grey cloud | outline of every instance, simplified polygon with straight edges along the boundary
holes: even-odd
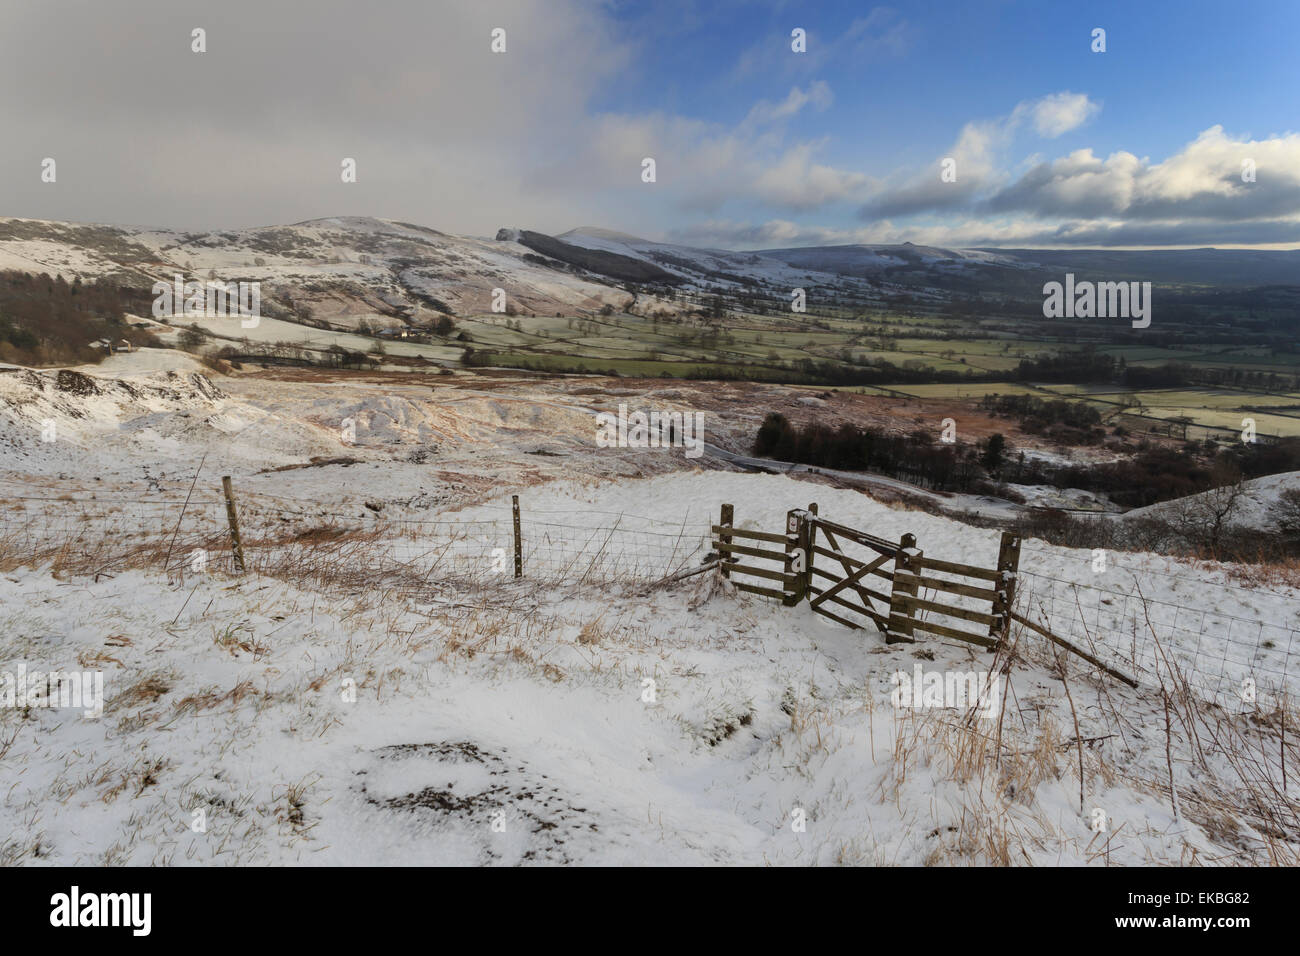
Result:
[[[573,196],[551,193],[531,179],[539,168],[562,161],[585,126],[589,98],[630,58],[597,0],[365,4],[320,0],[309,7],[239,0],[212,3],[142,0],[126,5],[47,0],[38,4],[7,4],[0,12],[0,33],[10,39],[0,63],[0,108],[9,147],[0,158],[0,213],[16,215],[213,228],[359,212],[415,220],[454,230],[488,229],[493,221],[550,221],[557,227],[598,210],[573,210]],[[358,182],[345,187],[338,167],[344,156],[358,159]],[[40,183],[39,162],[48,155],[58,162],[58,183]],[[508,53],[489,53],[490,29],[507,29]],[[207,53],[190,52],[190,31],[197,26],[207,30]]]

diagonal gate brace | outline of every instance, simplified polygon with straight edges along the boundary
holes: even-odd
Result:
[[[853,587],[864,605],[864,611],[882,633],[888,633],[888,629],[874,610],[870,597],[859,583],[863,577],[894,559],[894,555],[890,554],[883,555],[874,561],[864,565],[854,572],[833,534],[823,526],[821,530],[828,542],[837,554],[847,576],[828,589],[822,592],[810,601],[810,606],[816,608],[826,600],[847,587]]]

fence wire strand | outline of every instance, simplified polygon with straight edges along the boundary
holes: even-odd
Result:
[[[1157,683],[1172,661],[1210,701],[1240,701],[1252,686],[1258,695],[1294,693],[1300,630],[1294,624],[1237,613],[1256,604],[1261,591],[1145,568],[1107,576],[1106,584],[1068,580],[1035,569],[1035,560],[1022,561],[1016,592],[1018,611],[1140,681]],[[286,507],[284,496],[242,492],[237,500],[244,550],[255,568],[272,569],[275,560],[289,560],[301,571],[316,562],[343,564],[354,578],[403,579],[416,589],[431,581],[506,582],[514,578],[514,528],[510,506],[412,515],[391,504],[348,512],[328,507]],[[152,554],[176,535],[167,571],[183,573],[206,566],[233,571],[223,497],[198,488],[186,508],[183,496],[146,494],[6,495],[12,506],[0,512],[0,527],[9,553],[58,562],[84,553],[95,571],[113,573],[141,554]],[[710,520],[683,520],[680,525],[647,516],[591,509],[523,509],[520,534],[523,577],[537,583],[636,584],[658,580],[699,563],[711,549]],[[1026,543],[1025,557],[1061,554]],[[1149,574],[1175,582],[1162,588],[1146,587]]]

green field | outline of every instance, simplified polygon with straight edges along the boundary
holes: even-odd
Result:
[[[555,371],[614,371],[625,376],[676,377],[719,368],[742,370],[742,377],[763,381],[810,360],[849,368],[882,361],[913,374],[919,370],[983,378],[1014,374],[1020,362],[1070,346],[1045,335],[1041,340],[1015,341],[1004,332],[980,333],[984,327],[946,317],[875,312],[869,316],[834,310],[815,316],[731,313],[712,323],[668,323],[629,313],[591,319],[529,318],[520,322],[522,330],[507,328],[501,316],[465,317],[458,323],[474,337],[473,347],[493,352],[501,364]],[[988,394],[1034,394],[1082,400],[1096,405],[1106,421],[1125,413],[1125,424],[1162,430],[1161,420],[1186,417],[1196,425],[1239,430],[1245,417],[1253,418],[1262,435],[1300,435],[1300,393],[1239,389],[1148,389],[1135,392],[1117,387],[1038,384],[1014,381],[982,381],[916,384],[903,380],[872,385],[830,386],[870,394],[901,394],[918,398],[976,400]],[[1122,358],[1129,366],[1158,367],[1172,362],[1209,368],[1245,368],[1255,372],[1294,372],[1293,357],[1240,346],[1212,348],[1164,347],[1126,344],[1103,346],[1098,351]]]
[[[802,382],[866,393],[905,395],[923,399],[977,400],[988,394],[1032,394],[1086,401],[1096,406],[1107,422],[1124,413],[1125,423],[1160,431],[1161,420],[1184,417],[1201,426],[1240,430],[1243,418],[1253,417],[1260,435],[1300,435],[1300,391],[1263,388],[1124,389],[1113,385],[1083,386],[1016,381],[1019,363],[1079,346],[1070,328],[1021,316],[1009,318],[957,316],[915,303],[908,309],[832,307],[798,315],[785,311],[751,312],[731,307],[716,313],[693,312],[705,299],[683,302],[671,317],[626,313],[572,316],[477,314],[457,316],[454,335],[425,344],[385,342],[386,354],[448,362],[470,349],[481,354],[479,363],[552,372],[586,372],[657,378],[720,374],[746,380]],[[1300,354],[1234,343],[1214,346],[1128,343],[1096,345],[1097,350],[1139,368],[1156,368],[1171,363],[1256,376],[1279,372],[1290,386],[1300,365]],[[315,345],[337,335],[351,349],[365,342],[359,335],[310,330]],[[834,369],[870,384],[839,385],[820,370]],[[954,381],[918,384],[916,380],[947,375]]]

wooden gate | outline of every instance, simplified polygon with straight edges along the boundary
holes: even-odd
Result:
[[[897,640],[913,640],[916,630],[990,648],[995,647],[1006,633],[1019,553],[1019,538],[1004,532],[997,570],[930,558],[914,548],[901,557],[895,572],[895,586],[891,608],[891,628]],[[984,626],[985,631],[970,630],[969,624]],[[958,598],[969,599],[959,603]]]
[[[1006,636],[1011,617],[1020,546],[1019,537],[1004,532],[995,569],[989,569],[925,556],[912,533],[902,535],[897,543],[820,517],[815,503],[808,508],[789,511],[784,535],[734,528],[734,506],[723,504],[720,524],[713,526],[722,572],[741,590],[779,599],[788,607],[807,599],[812,610],[855,630],[870,623],[885,636],[886,643],[913,642],[918,631],[991,648]],[[780,589],[733,579],[738,573],[781,583]],[[780,568],[740,563],[738,555],[780,563]],[[734,544],[736,538],[750,539],[770,547]],[[984,627],[983,632],[969,628],[970,623]]]

